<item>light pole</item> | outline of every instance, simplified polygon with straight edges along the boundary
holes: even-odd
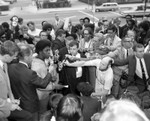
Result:
[[[89,0],[88,1],[88,11],[89,9]]]
[[[144,5],[144,18],[145,16],[146,9],[147,5],[147,1],[149,0],[145,0]]]

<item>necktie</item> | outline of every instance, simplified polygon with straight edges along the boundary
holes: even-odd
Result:
[[[140,64],[142,72],[142,77],[144,81],[146,81],[145,70],[144,72],[144,67],[142,63],[142,60],[140,58]]]
[[[126,55],[128,58],[129,54],[129,50],[127,48],[127,55]]]

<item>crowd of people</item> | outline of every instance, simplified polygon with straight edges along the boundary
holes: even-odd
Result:
[[[80,18],[78,24],[74,25],[69,17],[62,21],[57,13],[53,22],[43,21],[41,23],[41,29],[37,28],[34,22],[30,20],[26,25],[21,17],[14,16],[10,19],[10,23],[6,22],[1,23],[0,28],[0,93],[0,121],[81,121],[118,121],[122,120],[139,121],[148,121],[150,104],[150,21],[144,17],[142,21],[138,21],[130,15],[125,16],[126,21],[125,25],[121,26],[121,21],[119,17],[110,20],[104,17],[97,23],[92,23],[88,17]]]

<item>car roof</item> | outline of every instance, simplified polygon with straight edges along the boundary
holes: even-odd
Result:
[[[119,4],[115,2],[110,2],[112,3],[102,3],[105,4]]]

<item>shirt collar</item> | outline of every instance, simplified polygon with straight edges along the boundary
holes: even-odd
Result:
[[[29,68],[28,64],[22,61],[19,61],[19,63],[21,63],[25,65]]]

